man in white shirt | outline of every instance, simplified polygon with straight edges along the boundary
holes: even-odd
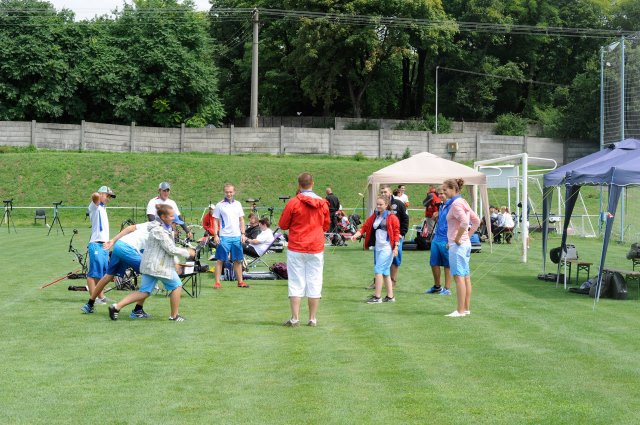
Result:
[[[171,187],[168,182],[161,182],[158,191],[158,196],[150,200],[147,206],[146,213],[149,221],[154,221],[156,218],[156,205],[167,205],[171,206],[174,212],[175,216],[179,218],[183,223],[180,225],[186,233],[188,238],[192,238],[193,236],[189,230],[183,217],[182,217],[177,205],[173,200],[169,198]]]
[[[214,237],[214,241],[217,246],[215,256],[217,263],[215,270],[215,280],[214,289],[221,289],[220,279],[222,270],[224,266],[224,262],[230,258],[234,265],[234,270],[238,283],[238,287],[245,288],[250,287],[243,281],[242,270],[242,262],[244,258],[242,245],[246,242],[245,232],[244,213],[241,203],[234,198],[235,194],[235,186],[229,182],[224,185],[224,192],[225,198],[216,205],[214,212],[214,217],[216,221],[218,232]]]
[[[92,194],[91,201],[88,207],[88,211],[91,223],[91,236],[88,246],[89,268],[87,275],[87,283],[90,293],[94,290],[98,281],[106,274],[109,258],[108,250],[103,248],[103,244],[109,240],[109,224],[106,207],[111,198],[115,198],[116,196],[113,190],[106,186],[101,186],[98,191]],[[106,304],[104,293],[101,292],[96,300],[97,304]]]

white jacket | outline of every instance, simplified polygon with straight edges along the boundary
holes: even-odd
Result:
[[[174,256],[179,255],[188,257],[189,253],[187,249],[176,246],[174,242],[173,231],[165,229],[161,222],[156,221],[149,224],[149,234],[145,250],[142,256],[140,268],[140,273],[162,278],[171,278],[175,269],[176,260]]]

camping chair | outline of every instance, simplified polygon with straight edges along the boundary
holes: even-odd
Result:
[[[46,210],[44,209],[37,209],[35,210],[34,225],[35,225],[37,220],[44,220],[44,223],[46,227],[47,221],[46,214]]]
[[[266,267],[270,267],[262,258],[270,253],[273,246],[279,239],[282,235],[278,232],[279,228],[276,228],[274,234],[274,238],[270,245],[269,245],[267,249],[261,256],[255,257],[245,254],[248,258],[249,257],[253,259],[245,264],[245,269],[256,268],[260,263]]]

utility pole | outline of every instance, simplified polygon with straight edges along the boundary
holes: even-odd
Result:
[[[435,134],[439,133],[438,132],[438,74],[439,66],[436,66],[435,81]]]
[[[258,49],[259,13],[257,8],[253,10],[253,32],[252,55],[251,85],[251,94],[250,117],[250,125],[253,129],[258,127]]]

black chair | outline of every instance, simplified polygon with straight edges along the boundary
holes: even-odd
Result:
[[[34,225],[35,225],[38,219],[39,220],[44,220],[44,224],[46,225],[47,221],[46,214],[46,210],[44,209],[37,209],[35,210]]]

